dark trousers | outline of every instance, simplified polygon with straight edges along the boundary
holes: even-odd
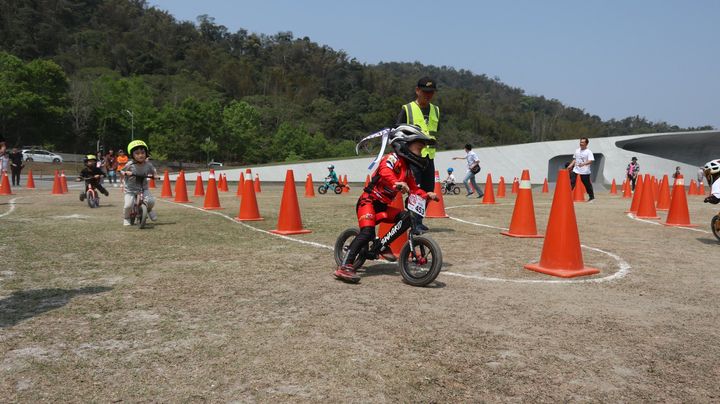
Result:
[[[11,171],[12,183],[13,186],[20,186],[20,175],[22,168],[18,167],[11,167]]]
[[[423,169],[411,164],[410,167],[416,183],[422,189],[426,192],[433,192],[435,185],[435,172],[434,159],[426,158],[427,163]],[[422,224],[423,217],[418,215],[414,215],[418,223]]]
[[[627,176],[627,180],[630,181],[631,185],[631,190],[633,191],[635,190],[636,180],[636,176],[628,175]]]
[[[576,182],[577,176],[579,175],[582,182],[586,189],[588,195],[590,199],[594,199],[594,193],[591,181],[590,180],[590,174],[582,174],[580,175],[573,172],[570,173],[571,189],[574,190]]]

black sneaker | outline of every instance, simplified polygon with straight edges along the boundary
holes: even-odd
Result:
[[[79,198],[79,199],[81,202],[84,201],[86,196],[85,193],[80,193]]]
[[[109,196],[109,192],[106,190],[102,192],[106,197]]]
[[[593,201],[595,198],[594,197],[590,197],[587,202],[589,203]]]

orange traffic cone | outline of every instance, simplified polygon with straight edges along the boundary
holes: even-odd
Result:
[[[227,180],[227,176],[224,172],[222,175],[222,192],[229,192],[229,188]]]
[[[505,198],[506,196],[506,187],[503,176],[500,176],[499,182],[498,185],[497,197],[500,198]]]
[[[408,240],[407,232],[405,232],[402,234],[390,244],[390,248],[393,254],[396,258],[400,256],[400,252],[403,246]],[[391,202],[390,206],[399,210],[400,211],[404,210],[404,205],[402,193],[397,192],[395,199]],[[391,229],[394,224],[384,222],[380,222],[378,229],[378,235],[384,235]]]
[[[171,189],[169,175],[168,170],[165,170],[164,174],[163,183],[161,191],[161,198],[171,198],[173,197]]]
[[[509,230],[505,232],[501,232],[501,234],[513,237],[524,238],[539,238],[544,237],[537,233],[537,228],[535,219],[534,208],[531,185],[530,181],[529,170],[525,169],[522,173],[519,188],[519,192],[516,199]]]
[[[242,197],[243,192],[244,190],[244,186],[245,180],[244,176],[241,171],[239,176],[238,185],[236,193],[236,197]]]
[[[150,177],[149,182],[149,186],[148,184],[149,189],[156,189],[156,185],[154,176],[152,177]]]
[[[188,198],[186,183],[185,177],[184,175],[184,171],[181,170],[177,178],[175,185],[175,197],[174,202],[181,203],[189,203],[191,202]]]
[[[696,184],[694,179],[692,179],[690,185],[687,195],[696,195],[697,193],[697,189]]]
[[[306,198],[310,198],[315,197],[314,186],[313,187],[312,174],[310,173],[309,172],[306,178],[305,189],[305,196]]]
[[[653,176],[651,176],[652,192],[652,196],[653,204],[656,204],[658,199],[659,191],[659,185],[657,179]]]
[[[285,184],[281,201],[279,217],[278,218],[277,229],[271,231],[272,233],[285,235],[310,233],[312,230],[303,229],[299,205],[298,203],[293,170],[287,170]]]
[[[344,175],[343,184],[345,185],[343,188],[342,193],[349,193],[349,188],[347,174]]]
[[[430,200],[427,201],[425,218],[446,218],[450,217],[445,213],[444,201],[441,188],[441,184],[439,182],[435,182],[434,192],[437,196],[439,198],[437,202]]]
[[[642,176],[638,174],[636,181],[636,186],[633,195],[630,209],[624,213],[636,213],[639,207],[640,202],[640,198],[644,187],[644,184]]]
[[[198,172],[196,179],[195,187],[193,196],[204,196],[205,194],[202,177],[203,176],[199,173]]]
[[[511,194],[517,194],[519,190],[519,184],[518,179],[516,176],[513,180],[511,192],[513,193]]]
[[[645,174],[643,184],[648,184],[650,186],[644,185],[643,190],[640,197],[640,201],[636,215],[636,217],[644,219],[661,219],[657,214],[655,206],[655,201],[653,195],[652,184],[652,180],[650,174]]]
[[[30,169],[28,174],[26,186],[26,189],[33,189],[37,188],[35,186],[32,170]]]
[[[210,170],[208,182],[207,191],[204,200],[203,209],[208,210],[217,210],[222,209],[220,205],[217,184],[214,170]]]
[[[666,211],[669,209],[671,200],[670,195],[668,175],[666,173],[663,177],[658,193],[658,199],[656,209],[662,211]]]
[[[698,226],[690,223],[689,212],[685,191],[683,175],[679,175],[675,180],[673,188],[671,203],[666,220],[663,224],[669,226],[696,227]]]
[[[574,186],[573,195],[573,202],[585,202],[585,196],[586,190],[584,185],[582,181],[581,180],[580,175],[576,175],[575,188]]]
[[[616,195],[618,194],[617,189],[616,183],[615,179],[613,179],[611,184],[610,195]]]
[[[523,266],[527,269],[551,275],[566,278],[596,274],[601,272],[597,269],[584,266],[572,197],[570,191],[569,174],[567,170],[559,170],[557,181],[544,242],[539,264],[527,264]]]
[[[493,204],[497,203],[495,201],[493,189],[492,178],[490,173],[488,173],[486,179],[484,194],[482,202],[482,204]]]
[[[699,182],[698,184],[697,191],[698,191],[697,195],[702,196],[706,195],[705,194],[704,184],[703,182]]]
[[[0,190],[0,195],[11,195],[13,194],[11,188],[10,182],[6,171],[2,171],[1,177],[2,175]]]
[[[627,199],[632,198],[632,192],[631,185],[630,181],[625,181],[624,183],[623,194],[622,198]]]
[[[62,170],[61,173],[61,180],[62,192],[63,194],[68,193],[67,178],[65,175],[64,170]]]
[[[261,186],[259,176],[260,175],[256,173],[255,175],[254,186],[254,192],[257,193],[261,193]]]
[[[255,191],[254,192],[255,186],[249,168],[246,174],[248,178],[244,180],[244,186],[243,193],[238,216],[234,219],[241,221],[256,221],[263,220],[259,213],[259,211]]]
[[[62,188],[61,181],[60,179],[58,170],[55,170],[53,185],[52,192],[53,195],[62,195]]]
[[[541,193],[549,193],[549,189],[547,177],[546,179],[545,177]]]

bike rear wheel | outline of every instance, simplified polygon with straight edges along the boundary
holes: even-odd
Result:
[[[442,268],[442,254],[439,245],[431,238],[424,236],[415,236],[413,239],[413,251],[410,250],[410,243],[408,242],[403,245],[400,253],[399,262],[400,272],[405,282],[413,286],[425,286],[433,282],[439,274]]]
[[[148,210],[146,205],[142,204],[140,208],[140,210],[139,215],[140,213],[139,222],[139,228],[141,229],[145,228],[146,223],[148,216]]]
[[[720,215],[716,215],[712,218],[711,223],[711,229],[715,237],[720,241]]]
[[[336,186],[334,189],[334,193],[337,194],[341,194],[343,191],[343,186]]]
[[[456,195],[460,194],[461,189],[460,188],[460,187],[456,185],[456,186],[453,187],[452,191],[454,195]]]
[[[350,245],[360,232],[359,228],[350,228],[343,231],[336,240],[334,248],[334,254],[335,262],[337,266],[341,265],[346,255]],[[361,268],[366,259],[365,257],[367,253],[367,247],[363,247],[356,258],[353,264],[353,268],[356,269]]]

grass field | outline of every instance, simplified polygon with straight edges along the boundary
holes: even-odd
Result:
[[[331,247],[339,231],[356,224],[353,214],[359,187],[347,194],[303,198],[302,186],[297,187],[303,222],[310,234],[282,238],[267,232],[276,227],[282,185],[265,184],[257,198],[264,221],[236,223],[239,203],[233,192],[221,195],[222,211],[203,211],[201,198],[184,205],[158,199],[159,220],[146,230],[122,227],[120,192],[114,187],[96,210],[78,201],[76,187],[67,195],[53,196],[47,187],[0,198],[0,402],[120,402],[235,402],[456,402],[505,401],[720,402],[720,270],[717,266],[720,246],[708,229],[716,208],[702,203],[702,197],[689,196],[691,218],[700,228],[671,228],[626,216],[630,201],[600,193],[594,203],[575,204],[584,262],[602,273],[581,279],[563,280],[523,269],[524,264],[539,261],[544,239],[513,239],[499,234],[510,222],[514,200],[512,194],[490,206],[459,196],[445,197],[448,219],[428,219],[429,233],[443,247],[444,269],[431,288],[405,286],[393,263],[369,262],[357,286],[334,280]],[[552,196],[533,192],[539,232],[545,231]]]

